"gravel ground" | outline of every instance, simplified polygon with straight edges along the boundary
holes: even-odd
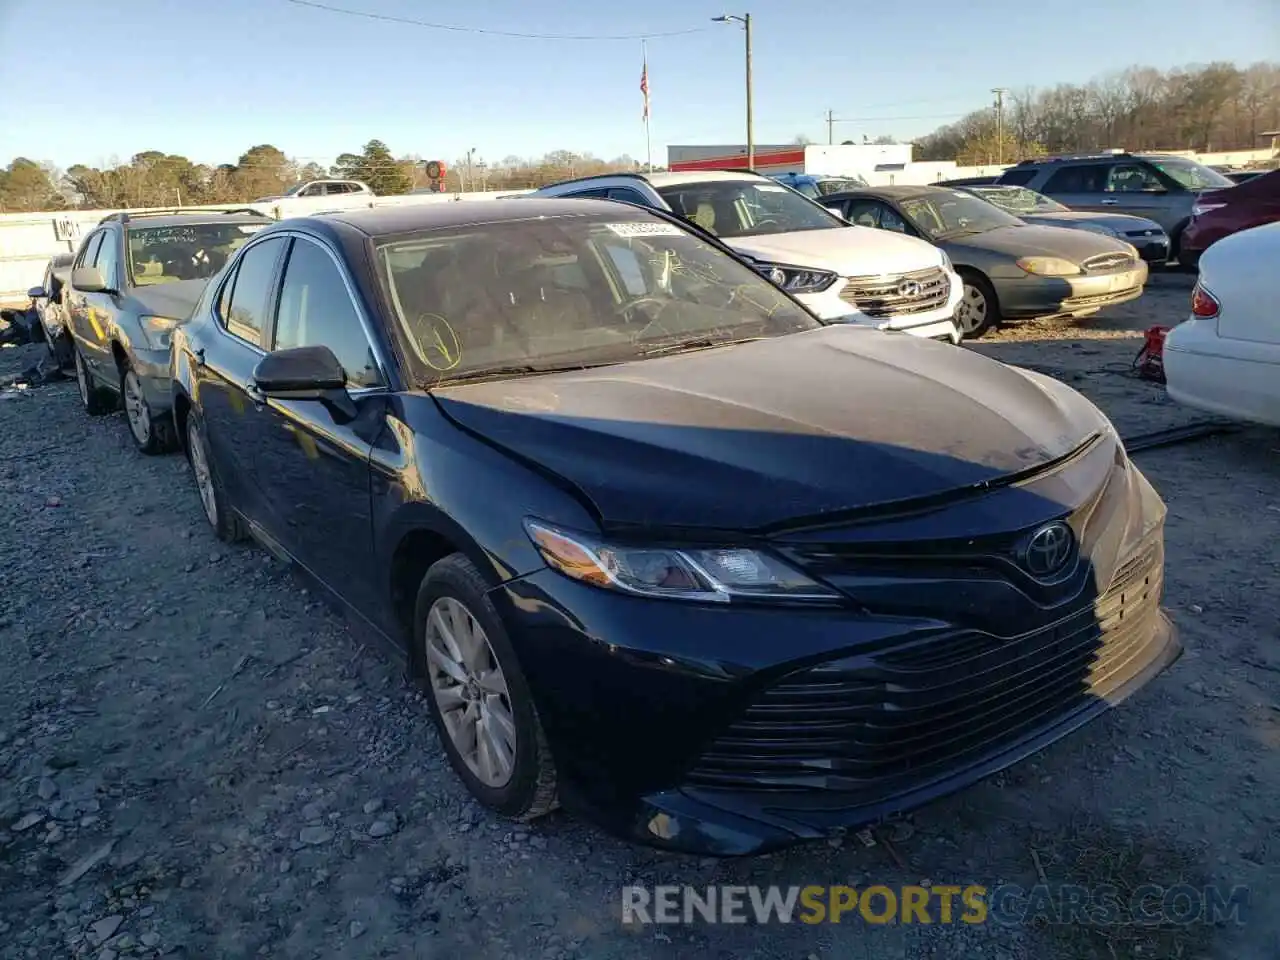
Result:
[[[1188,650],[1181,661],[1122,708],[1020,766],[894,826],[889,843],[832,842],[750,860],[717,861],[671,856],[622,844],[558,814],[527,828],[500,821],[468,801],[443,759],[419,694],[379,650],[369,649],[294,576],[257,548],[221,546],[207,529],[181,457],[143,458],[132,451],[119,418],[88,419],[70,382],[0,394],[0,784],[0,958],[366,958],[868,958],[1274,958],[1280,955],[1280,762],[1280,605],[1274,544],[1280,529],[1280,436],[1257,429],[1135,455],[1169,505],[1167,601]],[[623,926],[620,888],[626,884],[1035,884],[1041,875],[1051,883],[1248,884],[1252,902],[1243,925],[1167,928],[908,924]],[[1145,325],[1174,322],[1185,310],[1190,280],[1162,274],[1141,300],[1083,324],[1031,324],[999,332],[973,349],[1055,373],[1097,400],[1125,434],[1197,419],[1168,403],[1160,389],[1123,375]],[[0,350],[0,378],[29,366],[42,347]]]

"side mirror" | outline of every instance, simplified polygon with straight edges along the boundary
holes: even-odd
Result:
[[[88,293],[108,292],[108,287],[100,271],[95,267],[81,267],[74,270],[71,277],[71,285],[78,290]]]
[[[280,350],[266,355],[253,370],[253,384],[263,396],[296,401],[316,401],[324,404],[338,422],[344,423],[354,419],[358,412],[346,388],[346,372],[330,348],[319,345]]]
[[[47,294],[43,286],[35,286],[28,290],[27,294],[30,299],[42,299],[46,298]]]

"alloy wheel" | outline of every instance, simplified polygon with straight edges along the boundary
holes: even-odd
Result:
[[[127,421],[135,439],[141,445],[147,444],[151,437],[151,414],[145,398],[140,380],[136,372],[131,369],[126,372],[123,381],[123,397]]]
[[[428,673],[431,689],[447,732],[455,748],[473,774],[488,787],[500,788],[509,782],[515,769],[517,743],[516,726],[506,679],[484,629],[463,603],[453,597],[440,597],[432,604],[426,620],[425,641]]]
[[[964,285],[962,299],[956,314],[957,321],[964,335],[970,335],[982,329],[986,323],[989,307],[987,299],[982,290],[966,281]]]
[[[187,432],[188,448],[194,477],[205,514],[211,525],[216,529],[218,525],[218,511],[212,475],[209,465],[202,434],[194,418],[188,421]]]

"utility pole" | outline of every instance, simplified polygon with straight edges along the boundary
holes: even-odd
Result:
[[[826,120],[828,132],[828,144],[833,146],[834,142],[833,133],[834,121],[834,112],[829,109],[826,115]]]
[[[991,92],[995,94],[996,98],[994,106],[995,110],[997,145],[997,165],[1003,165],[1003,95],[1007,92],[1007,88],[993,88]]]
[[[727,23],[739,23],[743,26],[745,34],[745,64],[746,98],[747,156],[747,167],[754,170],[755,162],[753,112],[753,73],[752,50],[752,20],[750,12],[742,15],[724,15],[711,18],[714,22]]]

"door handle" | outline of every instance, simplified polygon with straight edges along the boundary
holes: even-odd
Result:
[[[1118,204],[1118,200],[1114,199],[1105,199],[1101,201],[1101,205],[1114,205]]]
[[[258,408],[264,407],[267,402],[267,397],[255,383],[249,383],[244,388],[247,395]]]

